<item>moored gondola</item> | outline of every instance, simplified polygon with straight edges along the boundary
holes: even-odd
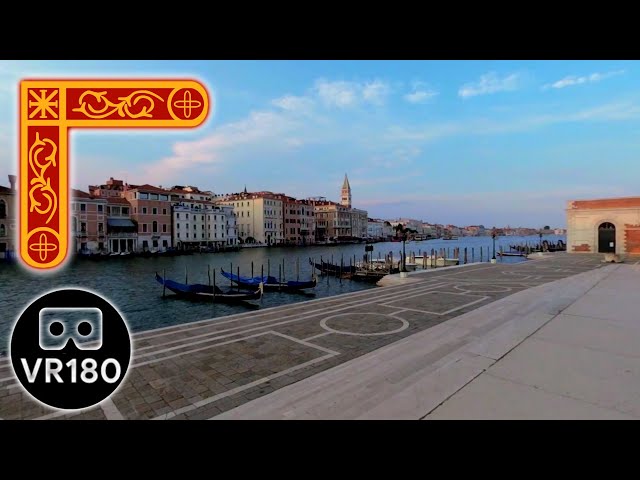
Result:
[[[165,279],[156,273],[155,275],[156,281],[178,296],[192,300],[226,303],[234,303],[259,300],[262,298],[263,290],[263,285],[259,284],[253,289],[238,289],[232,288],[226,291],[214,286],[201,284],[184,284],[167,279]]]
[[[281,282],[272,276],[245,277],[226,272],[221,268],[221,274],[226,278],[238,285],[245,288],[254,288],[262,282],[265,291],[277,291],[275,290],[292,292],[315,288],[317,284],[317,280],[315,276],[309,281],[291,281]]]

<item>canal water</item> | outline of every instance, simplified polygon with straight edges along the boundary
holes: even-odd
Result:
[[[86,287],[110,299],[125,317],[132,331],[139,331],[239,313],[376,287],[370,284],[319,276],[317,287],[309,294],[297,293],[265,292],[263,299],[255,306],[197,303],[176,299],[169,291],[166,298],[162,298],[162,286],[153,278],[156,272],[178,282],[185,282],[185,268],[189,283],[208,283],[207,266],[216,270],[216,284],[222,288],[228,287],[231,283],[219,273],[221,267],[227,271],[232,267],[235,274],[239,266],[241,275],[250,277],[252,261],[254,266],[254,275],[259,275],[262,266],[266,275],[269,261],[271,275],[278,277],[278,266],[284,264],[284,280],[309,280],[313,272],[308,258],[339,263],[343,257],[346,266],[354,256],[360,262],[364,254],[364,244],[353,245],[282,248],[250,248],[228,253],[206,253],[164,258],[117,258],[98,262],[83,260],[71,262],[60,271],[47,275],[33,275],[17,265],[0,264],[0,354],[6,353],[11,329],[18,315],[33,299],[52,289],[67,287]],[[455,247],[459,247],[462,257],[464,248],[468,248],[468,261],[480,261],[480,247],[483,251],[483,261],[489,261],[487,253],[492,251],[492,239],[488,237],[462,237],[458,240],[436,240],[409,242],[405,245],[407,255],[448,247],[451,256]],[[536,244],[539,240],[538,236],[525,237],[496,237],[496,252],[501,245],[507,252],[510,245]],[[400,259],[402,243],[387,242],[374,244],[373,258],[393,252],[394,262]],[[554,243],[559,239],[566,240],[563,236],[546,235],[542,238]],[[503,261],[523,261],[517,257],[507,257]]]

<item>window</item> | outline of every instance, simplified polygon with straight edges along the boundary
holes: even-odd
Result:
[[[176,225],[177,230],[178,229],[180,228],[180,224],[178,222]]]
[[[153,208],[152,209],[152,213],[153,215],[157,215],[157,208],[155,207]]]
[[[153,193],[149,195],[149,198],[152,200],[158,200],[158,198],[159,198],[157,193]]]
[[[99,204],[97,207],[97,211],[100,213],[104,212],[103,211],[103,205]]]
[[[2,237],[6,236],[6,228],[4,224],[0,224],[0,237]]]
[[[149,198],[147,193],[144,193],[138,192],[137,197],[139,199],[147,199]]]
[[[201,216],[202,221],[204,221],[204,215]]]
[[[188,212],[186,215],[186,219],[189,219],[189,215]]]
[[[177,238],[180,238],[180,234],[179,231],[177,234]]]
[[[148,208],[144,207],[142,209],[142,214],[147,214],[147,209]]]
[[[162,194],[158,196],[161,201],[167,201],[169,200],[168,195]]]
[[[4,200],[0,200],[0,218],[6,218],[7,216],[7,209],[6,204]]]
[[[102,233],[103,231],[104,233],[104,224],[102,223],[98,223],[98,232]]]
[[[197,226],[195,223],[193,226],[194,228],[192,229],[196,230]]]
[[[203,232],[202,234],[202,238],[204,239],[205,238],[205,234]]]
[[[133,213],[136,214],[137,214],[137,209],[135,206],[133,209]],[[124,208],[123,210],[123,215],[124,213]]]
[[[158,242],[157,240],[153,240],[153,247],[156,248],[158,247]]]
[[[162,231],[163,233],[167,233],[167,224],[162,224]]]
[[[157,233],[158,231],[158,225],[157,221],[153,221],[152,224],[152,231],[153,233]]]
[[[167,215],[167,209],[165,208],[163,208],[163,215]]]
[[[163,246],[164,248],[168,247],[168,242],[167,240],[163,240]]]
[[[189,238],[189,234],[188,231],[186,234],[186,238]]]
[[[218,220],[217,219],[217,217],[215,214],[214,216],[214,221]]]
[[[248,211],[247,213],[247,217],[249,217],[250,216]]]
[[[217,224],[214,224],[214,230],[217,230]]]
[[[180,213],[177,213],[176,216],[177,219],[180,219]]]
[[[86,210],[86,204],[82,203],[80,205],[80,210],[81,212],[85,212]]]

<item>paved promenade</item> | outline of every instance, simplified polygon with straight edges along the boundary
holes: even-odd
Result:
[[[560,397],[561,406],[545,415],[590,417],[640,414],[639,350],[640,322],[608,320],[607,327],[600,326],[593,315],[610,315],[622,305],[630,312],[638,302],[636,292],[613,303],[614,293],[636,291],[640,274],[637,266],[601,264],[601,256],[558,254],[518,264],[476,264],[414,274],[400,284],[343,295],[134,334],[134,359],[127,377],[113,398],[85,411],[70,413],[52,411],[31,400],[14,381],[7,359],[0,360],[0,418],[182,419],[265,418],[472,418],[545,416],[533,408],[538,398]],[[589,385],[603,396],[577,399],[566,393],[554,393],[553,387],[582,387],[588,392]],[[504,397],[495,393],[496,383],[518,386]],[[573,317],[588,318],[589,328],[576,327]],[[610,356],[623,358],[624,370],[614,361],[606,362]],[[572,409],[567,402],[583,402],[582,409]],[[598,334],[603,327],[611,337],[607,341]],[[563,369],[563,361],[574,362],[568,372]],[[586,309],[593,317],[580,317]]]

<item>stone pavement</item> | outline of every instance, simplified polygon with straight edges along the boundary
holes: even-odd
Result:
[[[0,418],[182,419],[243,418],[422,418],[450,396],[459,393],[464,385],[501,359],[506,345],[512,348],[549,320],[613,269],[626,266],[602,265],[599,255],[556,255],[517,264],[475,264],[427,271],[410,277],[411,282],[225,317],[147,331],[134,335],[134,359],[124,382],[110,399],[93,408],[77,412],[54,411],[33,401],[16,382],[7,359],[0,359]],[[313,387],[337,372],[343,372],[334,387],[317,390]],[[307,397],[318,405],[315,413],[294,400],[306,390]],[[278,411],[278,404],[289,397],[293,403]],[[352,368],[364,361],[366,373]],[[388,401],[397,406],[390,410],[383,405]],[[534,300],[523,303],[521,295]]]
[[[216,419],[625,419],[640,418],[640,331],[638,287],[640,283],[640,265],[609,265],[521,292],[482,307],[371,353],[222,414]]]

